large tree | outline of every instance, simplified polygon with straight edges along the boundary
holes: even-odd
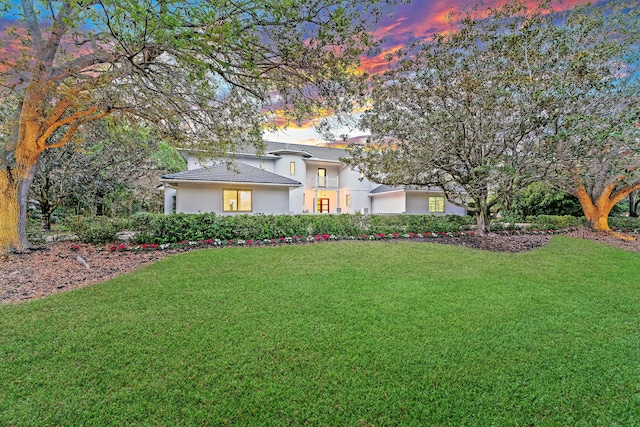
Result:
[[[109,115],[132,116],[154,123],[176,143],[188,143],[194,148],[203,148],[214,154],[225,154],[237,143],[260,144],[269,106],[276,100],[279,110],[294,116],[313,113],[318,106],[331,110],[348,108],[348,90],[359,76],[354,70],[360,54],[372,44],[368,26],[380,11],[375,0],[271,0],[267,1],[217,0],[186,2],[175,0],[74,0],[46,1],[22,0],[18,3],[6,0],[2,9],[9,11],[2,18],[19,17],[17,25],[4,30],[5,55],[0,62],[2,97],[15,96],[17,101],[8,130],[0,136],[0,252],[28,248],[25,231],[27,197],[40,155],[45,150],[65,145],[83,124]]]
[[[534,26],[542,20],[544,9],[536,9],[533,14],[522,2],[512,2],[504,6],[486,11],[477,9],[451,14],[451,30],[408,46],[394,58],[389,70],[374,81],[370,107],[362,116],[361,127],[371,132],[370,142],[364,146],[352,145],[350,163],[364,172],[371,180],[392,185],[417,186],[437,186],[443,189],[449,201],[462,206],[476,215],[479,233],[489,232],[491,218],[506,204],[513,193],[543,175],[546,166],[537,155],[540,141],[538,135],[544,127],[547,100],[539,94],[542,90],[535,77],[547,53]]]
[[[555,106],[549,110],[553,120],[545,135],[546,155],[555,166],[550,177],[554,184],[577,197],[590,227],[605,231],[609,230],[608,216],[614,206],[640,188],[640,3],[636,1],[611,1],[600,5],[584,5],[555,16],[543,30],[548,43],[555,48],[550,53],[551,62],[546,74],[547,94]]]
[[[534,180],[544,178],[578,198],[589,225],[596,230],[609,230],[607,219],[612,207],[640,187],[640,3],[636,0],[607,2],[597,5],[585,5],[559,12],[549,8],[547,3],[532,7],[516,0],[479,14],[474,10],[461,16],[450,31],[409,47],[390,70],[382,76],[374,87],[371,107],[363,116],[362,125],[373,133],[369,147],[353,147],[353,162],[375,180],[390,184],[417,185],[437,185],[444,189],[451,201],[464,205],[477,216],[479,231],[487,231],[491,215],[508,203],[513,193]]]

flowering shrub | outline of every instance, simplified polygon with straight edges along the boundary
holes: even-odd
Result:
[[[227,239],[215,238],[206,238],[191,240],[185,239],[176,243],[169,243],[143,242],[135,246],[128,246],[124,243],[113,245],[107,247],[109,252],[140,251],[149,251],[173,249],[182,250],[230,246],[264,246],[303,243],[310,243],[330,241],[351,240],[373,241],[399,239],[429,239],[452,238],[468,236],[474,236],[476,232],[464,230],[437,230],[419,232],[409,231],[401,233],[394,231],[387,233],[381,232],[369,233],[365,232],[357,234],[325,233],[309,234],[302,236],[298,234],[274,238],[231,238]],[[493,232],[499,235],[522,235],[555,234],[561,232],[553,229],[506,229]],[[68,250],[79,251],[79,245],[70,245]]]
[[[128,249],[126,244],[124,243],[122,243],[118,245],[113,245],[109,247],[109,251],[112,252],[116,252],[116,251],[120,252],[124,251]]]

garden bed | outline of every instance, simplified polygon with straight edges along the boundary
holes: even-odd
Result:
[[[15,302],[37,298],[100,282],[156,261],[170,254],[207,246],[206,242],[196,242],[173,245],[161,251],[157,245],[128,246],[124,244],[101,246],[63,242],[46,244],[28,253],[20,254],[12,254],[0,260],[0,303]],[[520,252],[530,250],[546,244],[552,237],[548,234],[493,234],[486,236],[478,236],[466,232],[454,237],[447,233],[441,233],[431,238],[413,238],[412,241],[440,243],[501,252]],[[606,234],[592,231],[585,228],[578,228],[567,231],[566,235],[596,241],[640,253],[640,240],[625,241]],[[372,235],[373,239],[394,242],[400,240],[387,236],[381,238]],[[247,245],[247,241],[231,241],[231,243]],[[279,240],[260,244],[280,244]],[[211,246],[222,246],[212,242]],[[223,242],[226,247],[230,242]],[[254,245],[258,242],[250,242]]]

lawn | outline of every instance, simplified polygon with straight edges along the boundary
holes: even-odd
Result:
[[[392,242],[341,242],[294,246],[202,250],[171,257],[136,272],[102,284],[27,303],[0,307],[0,425],[405,425],[604,425],[640,426],[640,255],[568,237],[554,237],[548,246],[523,254],[492,253],[432,243]]]

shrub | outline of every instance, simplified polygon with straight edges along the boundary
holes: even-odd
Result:
[[[373,215],[351,214],[325,215],[234,215],[224,216],[213,213],[203,214],[177,214],[165,215],[143,214],[133,216],[131,220],[132,228],[136,233],[132,239],[132,243],[156,243],[160,244],[211,239],[230,240],[234,239],[249,240],[281,239],[285,237],[323,235],[357,236],[364,233],[375,234],[438,232],[452,232],[468,230],[473,222],[472,218],[454,215],[437,216],[429,215]]]
[[[72,233],[78,236],[79,240],[85,243],[90,243],[99,244],[111,242],[117,240],[117,233],[131,227],[131,220],[124,218],[94,217],[90,218],[79,216],[74,216],[65,219],[65,227]]]
[[[640,218],[626,217],[609,217],[609,224],[610,228],[614,228],[617,230],[629,232],[636,232],[640,231]]]
[[[528,228],[531,229],[547,230],[552,229],[561,229],[584,225],[584,218],[580,217],[580,218],[568,215],[539,215],[535,217],[527,217],[526,220],[529,224]]]
[[[578,216],[582,215],[582,209],[579,202],[576,197],[565,192],[543,183],[533,183],[516,193],[511,202],[511,208],[501,213],[503,218],[506,222],[514,222],[523,221],[526,217],[542,215],[565,216]]]
[[[45,241],[41,223],[39,219],[27,218],[26,231],[27,236],[28,240],[32,243],[41,243]]]

